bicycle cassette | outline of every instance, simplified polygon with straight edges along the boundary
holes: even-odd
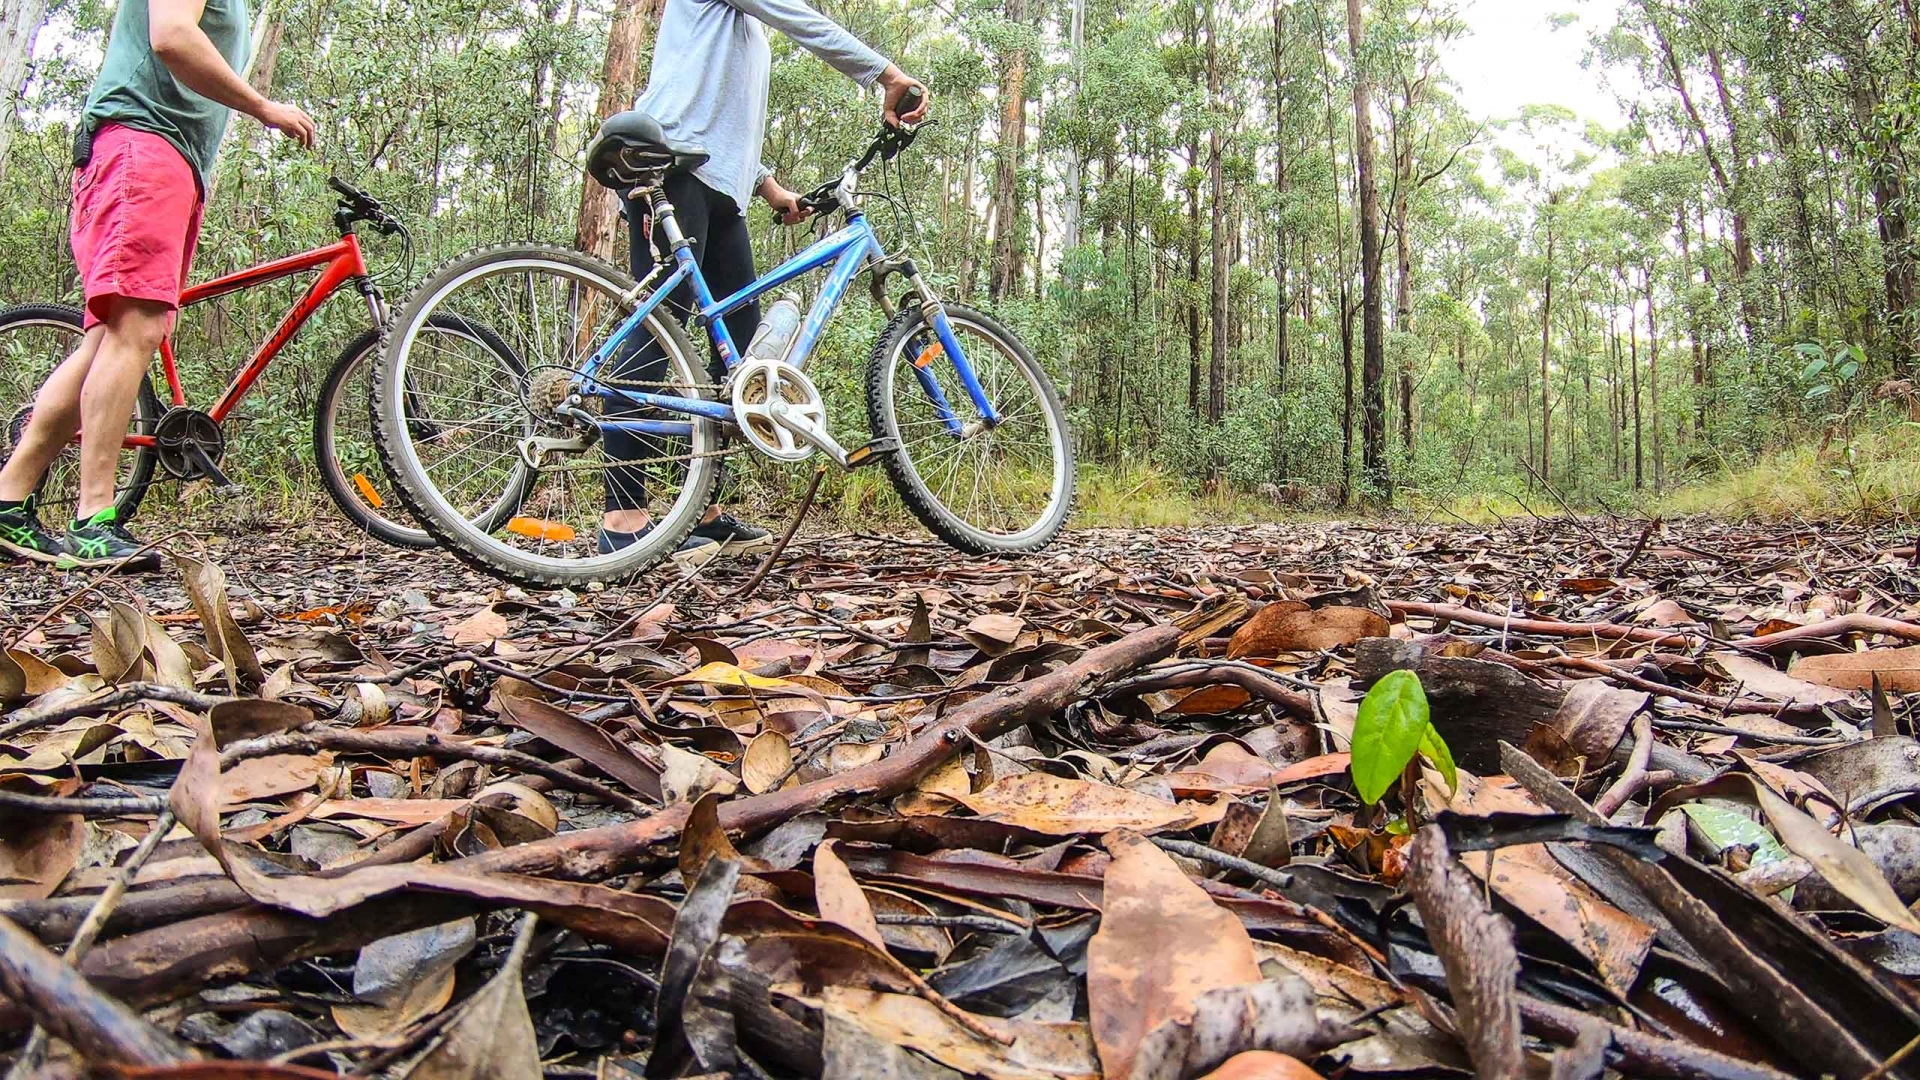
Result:
[[[804,461],[817,449],[844,463],[845,453],[827,432],[825,404],[817,388],[800,369],[776,360],[750,359],[735,371],[731,382],[731,402],[735,419],[746,441],[761,453],[782,462]]]
[[[562,406],[570,406],[591,415],[598,415],[603,401],[597,396],[578,396],[573,388],[578,375],[570,369],[561,367],[548,367],[536,371],[527,382],[527,407],[530,413],[542,423],[565,428],[576,426],[575,420],[561,412]]]

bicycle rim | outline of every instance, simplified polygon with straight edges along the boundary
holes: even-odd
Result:
[[[901,441],[890,467],[897,486],[921,520],[950,543],[972,552],[1033,550],[1049,541],[1060,529],[1071,507],[1073,483],[1071,446],[1064,411],[1042,369],[1006,331],[968,309],[950,305],[947,318],[978,379],[1002,417],[999,426],[956,438],[921,383],[917,369],[930,375],[962,425],[978,416],[957,371],[917,312],[890,338],[877,387],[880,429]]]
[[[399,390],[433,416],[431,425],[409,425],[405,437],[385,443],[396,471],[439,536],[489,568],[515,577],[550,583],[606,579],[643,569],[670,553],[704,509],[715,471],[718,439],[711,424],[695,423],[691,438],[659,437],[610,442],[553,411],[557,391],[622,320],[624,283],[583,259],[508,254],[455,268],[409,305],[406,323],[396,334],[379,405],[385,417],[395,416]],[[504,377],[496,360],[476,365],[475,349],[425,336],[428,323],[450,318],[484,322],[517,362],[521,374]],[[641,543],[604,555],[597,548],[600,519],[610,505],[649,511],[654,524]],[[668,368],[657,388],[690,396],[701,393],[683,340],[655,322],[652,328],[668,341]],[[588,445],[549,455],[530,473],[524,467],[519,440],[531,436],[571,439],[588,436]],[[490,522],[481,510],[502,491],[510,469],[522,469],[512,514]],[[656,419],[683,419],[654,411],[635,415]]]

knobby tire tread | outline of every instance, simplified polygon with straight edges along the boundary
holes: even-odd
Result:
[[[457,266],[466,267],[509,256],[552,259],[631,285],[629,275],[608,263],[559,245],[504,242],[472,249],[437,266],[392,314],[383,332],[387,340],[371,377],[375,446],[405,508],[439,545],[469,567],[502,579],[535,588],[567,587],[596,581],[609,582],[637,577],[666,561],[697,525],[702,513],[684,514],[685,522],[671,529],[671,537],[654,560],[610,571],[564,574],[468,547],[447,529],[426,508],[426,499],[413,489],[416,479],[398,465],[389,446],[399,434],[389,430],[383,403],[390,374],[390,351],[401,337],[399,329],[417,317],[419,305],[438,288],[440,280]],[[690,358],[698,357],[675,320],[658,318],[652,322],[675,339],[672,344]],[[703,514],[719,470],[706,470],[708,482],[698,501]]]

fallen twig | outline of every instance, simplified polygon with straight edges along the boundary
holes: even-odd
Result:
[[[1589,637],[1606,640],[1623,640],[1648,644],[1690,648],[1701,639],[1693,635],[1674,634],[1668,631],[1610,623],[1574,623],[1515,617],[1448,604],[1387,600],[1385,605],[1397,616],[1428,618],[1520,633],[1574,638]]]
[[[206,712],[229,698],[207,695],[159,683],[133,682],[97,692],[78,701],[67,701],[41,708],[16,710],[0,727],[0,741],[23,732],[105,712],[142,701],[163,701]]]
[[[190,1060],[187,1051],[124,1004],[91,985],[88,980],[11,921],[0,917],[0,989],[10,1001],[27,1011],[36,1022],[94,1061],[144,1066],[170,1065]]]

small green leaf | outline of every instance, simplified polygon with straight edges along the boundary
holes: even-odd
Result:
[[[1819,357],[1808,363],[1803,370],[1801,376],[1801,381],[1810,381],[1818,376],[1826,369],[1828,362],[1824,357]]]
[[[1368,806],[1377,803],[1393,786],[1421,746],[1431,726],[1429,706],[1420,681],[1413,672],[1402,670],[1388,673],[1371,688],[1360,705],[1352,737],[1350,769],[1359,795]]]
[[[1450,794],[1457,791],[1457,769],[1448,746],[1437,730],[1429,722],[1420,744],[1419,750],[1442,775],[1447,783]]]
[[[1824,359],[1826,352],[1822,346],[1816,343],[1805,342],[1794,345],[1794,351],[1805,356],[1818,357]]]
[[[1411,824],[1407,817],[1403,814],[1387,822],[1384,829],[1389,835],[1398,836],[1411,835]]]

